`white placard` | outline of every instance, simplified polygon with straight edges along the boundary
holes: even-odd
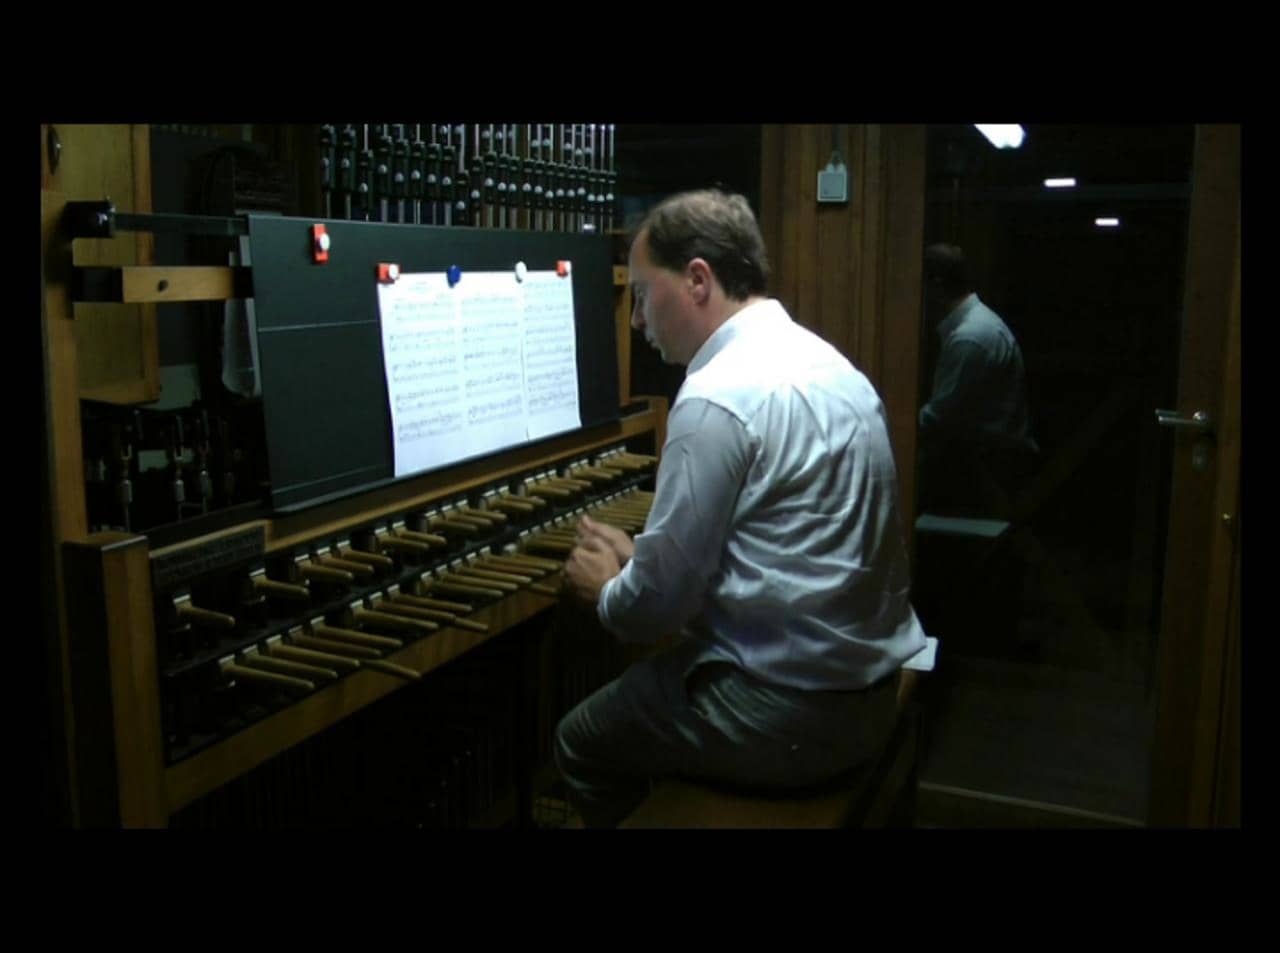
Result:
[[[396,282],[377,285],[385,371],[391,414],[395,477],[405,476],[581,426],[571,279],[549,272],[529,272],[521,283],[512,272],[468,272],[451,288],[444,273],[402,274]]]
[[[902,664],[903,669],[928,672],[934,669],[936,662],[936,655],[939,641],[934,637],[926,636],[926,647]]]

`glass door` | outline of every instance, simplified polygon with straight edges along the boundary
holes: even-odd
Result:
[[[1155,425],[1154,409],[1176,407],[1195,129],[1191,126],[1024,126],[1021,145],[1001,148],[972,125],[930,127],[928,137],[925,282],[915,600],[927,630],[941,640],[938,669],[925,685],[926,743],[921,769],[921,823],[1129,826],[1145,823],[1149,797],[1158,641],[1174,444],[1171,435]]]

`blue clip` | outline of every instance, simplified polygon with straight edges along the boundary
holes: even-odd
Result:
[[[461,270],[458,266],[454,265],[448,268],[447,277],[450,287],[454,287],[460,281],[462,274]]]

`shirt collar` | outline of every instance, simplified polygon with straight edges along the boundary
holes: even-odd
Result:
[[[777,299],[766,299],[746,306],[727,319],[699,348],[687,366],[686,376],[694,373],[703,367],[735,338],[748,328],[779,317],[791,320]]]
[[[938,326],[937,330],[940,338],[944,339],[954,332],[962,321],[980,302],[976,293],[971,293],[956,306]]]

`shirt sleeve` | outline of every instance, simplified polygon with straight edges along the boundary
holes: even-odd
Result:
[[[970,341],[955,341],[944,349],[940,357],[932,395],[920,412],[919,423],[923,438],[938,443],[960,438],[972,430],[980,423],[981,417],[976,403],[987,373],[987,357],[980,345]]]
[[[743,423],[723,408],[699,398],[679,401],[668,419],[668,434],[658,471],[655,494],[644,531],[636,537],[634,554],[626,567],[603,587],[596,609],[603,626],[625,641],[653,643],[665,634],[677,630],[697,614],[719,565],[737,500],[755,453]]]

